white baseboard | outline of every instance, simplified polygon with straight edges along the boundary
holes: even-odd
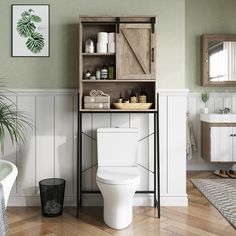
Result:
[[[10,197],[8,202],[8,206],[41,206],[40,197],[38,196],[12,196],[14,197]],[[75,196],[71,196],[69,197],[65,197],[64,200],[64,205],[67,206],[75,206],[76,201],[76,197]]]
[[[33,196],[25,197],[15,196],[9,198],[8,206],[39,206],[41,205],[39,196]],[[188,204],[187,195],[185,196],[173,196],[169,195],[171,196],[161,196],[160,202],[162,207],[163,206],[187,206]],[[103,204],[103,200],[101,195],[99,194],[84,194],[83,197],[83,206],[102,206]],[[134,206],[153,206],[153,196],[150,194],[136,194],[134,198],[133,205]],[[64,206],[75,206],[76,204],[76,198],[75,196],[71,196],[69,197],[65,197],[64,202]]]
[[[219,169],[230,169],[228,168],[232,167],[233,163],[232,162],[224,163],[193,163],[189,162],[187,165],[187,171],[213,171]]]

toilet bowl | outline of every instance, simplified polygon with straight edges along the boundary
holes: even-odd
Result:
[[[97,130],[98,165],[98,168],[96,178],[97,184],[102,193],[104,205],[104,222],[110,227],[116,229],[123,229],[130,225],[132,221],[132,203],[134,195],[140,181],[140,174],[137,166],[138,144],[138,129],[132,128],[102,128]]]
[[[104,204],[104,222],[110,227],[116,229],[120,229],[125,228],[131,224],[132,220],[132,203],[135,192],[139,184],[140,180],[140,175],[137,167],[99,167],[97,173],[97,184],[103,196]]]

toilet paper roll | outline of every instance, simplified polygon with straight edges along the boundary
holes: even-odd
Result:
[[[114,42],[112,43],[109,42],[108,45],[108,53],[115,53],[116,44]]]
[[[98,43],[108,43],[108,33],[106,32],[99,32],[97,38],[98,36]]]
[[[111,32],[112,33],[108,33],[108,43],[114,43],[115,41],[115,33]]]
[[[97,43],[97,53],[107,53],[107,43],[101,42],[103,43],[98,42],[100,43]]]

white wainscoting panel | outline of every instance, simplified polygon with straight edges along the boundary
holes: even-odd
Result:
[[[36,144],[35,148],[36,156],[36,185],[38,186],[39,181],[45,178],[51,178],[55,177],[55,96],[36,96],[36,120],[35,124],[36,136]]]
[[[27,129],[26,136],[26,140],[25,144],[21,147],[17,153],[17,166],[19,170],[17,180],[17,196],[35,196],[37,192],[36,185],[37,187],[36,180],[36,143],[36,129],[28,127],[25,128]],[[17,103],[18,109],[22,111],[26,111],[31,120],[31,124],[35,125],[36,121],[35,116],[36,118],[36,109],[35,111],[36,97],[34,96],[24,96],[17,96]]]
[[[195,138],[197,145],[197,152],[193,154],[192,160],[187,160],[187,170],[213,170],[217,169],[222,168],[228,169],[234,163],[211,163],[201,158],[201,131],[200,114],[204,106],[203,102],[201,100],[201,93],[197,92],[190,92],[188,98],[188,111],[190,114],[190,118],[193,128]],[[236,93],[210,93],[209,101],[208,103],[209,113],[213,113],[217,112],[221,109],[227,107],[231,109],[232,113],[236,113]]]
[[[159,115],[160,119],[159,123],[160,131],[160,165],[161,197],[161,205],[182,205],[184,206],[188,204],[186,192],[186,124],[186,120],[187,90],[181,90],[179,91],[169,91],[159,93]]]
[[[17,179],[12,191],[9,205],[40,205],[38,182],[43,179],[53,177],[66,178],[65,205],[74,205],[76,193],[77,159],[77,90],[14,90],[15,94],[7,94],[9,98],[16,102],[18,108],[29,114],[34,128],[27,128],[26,133],[26,141],[19,149],[12,146],[9,140],[6,139],[5,154],[0,157],[9,160],[17,165],[19,172]],[[185,127],[186,99],[186,90],[180,91],[160,91],[159,107],[160,111],[160,143],[161,205],[187,205],[186,190]],[[102,127],[135,127],[139,128],[139,163],[146,168],[140,166],[141,180],[139,190],[149,190],[153,189],[154,182],[152,173],[146,169],[153,171],[154,167],[153,158],[153,152],[154,138],[153,133],[154,129],[153,114],[132,114],[83,114],[82,118],[83,120],[83,189],[88,190],[97,190],[96,177],[97,164],[96,141],[96,129]],[[134,204],[139,205],[153,205],[153,200],[152,195],[140,195],[135,196]],[[84,195],[84,205],[96,205],[102,203],[101,195]]]
[[[16,164],[18,168],[18,174],[16,182],[11,193],[9,205],[40,205],[38,184],[40,180],[53,177],[64,178],[66,181],[65,204],[71,205],[75,205],[77,158],[77,152],[76,148],[77,140],[77,90],[14,90],[14,93],[6,94],[8,98],[15,102],[19,110],[25,112],[31,119],[32,128],[27,127],[25,132],[26,142],[18,148],[11,145],[10,139],[6,139],[5,146],[5,151],[1,158],[8,160]]]

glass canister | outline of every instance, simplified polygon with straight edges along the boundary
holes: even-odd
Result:
[[[139,102],[140,103],[147,103],[147,95],[145,91],[143,90],[142,90],[139,96],[139,100],[138,98]]]
[[[108,67],[108,79],[115,79],[115,67],[112,61]]]
[[[133,103],[137,103],[137,98],[135,93],[133,89],[132,88],[132,92],[130,96],[130,102]]]
[[[85,53],[94,53],[94,44],[93,40],[89,38],[89,39],[85,41]]]

